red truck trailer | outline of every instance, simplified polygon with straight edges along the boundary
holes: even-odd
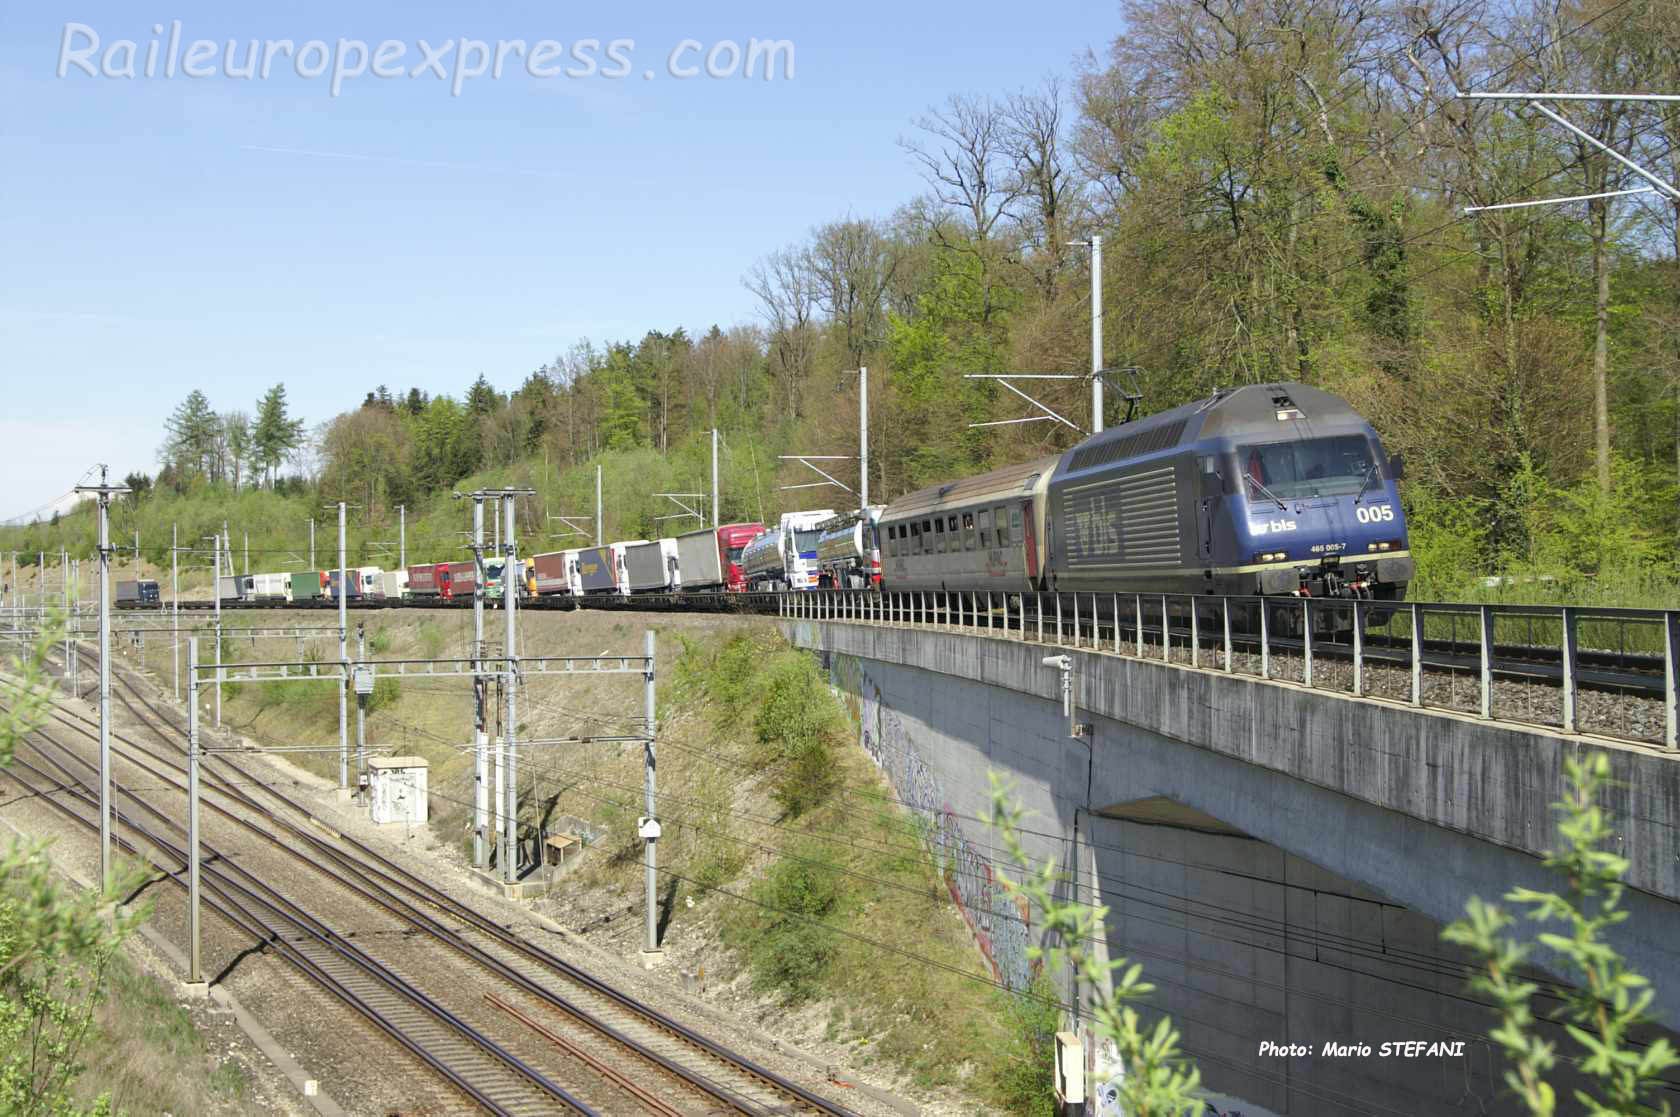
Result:
[[[437,580],[441,596],[446,600],[462,600],[471,599],[476,589],[476,567],[473,561],[439,564],[437,568]]]
[[[408,567],[408,586],[410,595],[416,597],[436,597],[440,595],[437,573],[445,564],[427,563]]]

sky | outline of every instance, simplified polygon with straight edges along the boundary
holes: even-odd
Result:
[[[155,474],[165,416],[195,387],[219,410],[251,410],[266,387],[284,381],[294,414],[314,424],[356,404],[376,385],[460,394],[481,371],[504,391],[585,337],[598,343],[683,326],[693,331],[755,318],[757,306],[739,280],[757,258],[840,216],[884,216],[924,188],[898,141],[919,113],[954,93],[1004,94],[1071,71],[1087,49],[1100,52],[1120,27],[1113,1],[1056,5],[1053,17],[994,2],[626,4],[295,3],[280,5],[86,3],[73,6],[0,0],[0,445],[6,448],[0,520],[31,512],[69,490],[95,462]],[[756,39],[792,43],[770,81],[731,74],[731,49]],[[488,72],[498,40],[525,40],[525,56],[507,47],[500,79]],[[291,55],[273,46],[266,80],[259,67],[267,41],[292,40]],[[531,54],[539,40],[558,41],[558,57]],[[257,75],[227,76],[242,69],[255,42]],[[200,50],[189,78],[190,43],[212,41]]]

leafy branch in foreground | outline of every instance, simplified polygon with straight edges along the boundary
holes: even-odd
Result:
[[[1029,957],[1053,970],[1070,965],[1087,994],[1086,1007],[1096,1039],[1112,1043],[1124,1069],[1119,1085],[1120,1109],[1131,1117],[1176,1117],[1198,1113],[1204,1104],[1196,1094],[1200,1084],[1199,1070],[1179,1050],[1179,1034],[1169,1018],[1163,1015],[1152,1029],[1146,1029],[1134,1005],[1154,992],[1154,986],[1142,980],[1142,966],[1123,958],[1102,962],[1088,948],[1088,943],[1102,939],[1107,908],[1058,899],[1055,892],[1062,879],[1051,859],[1037,866],[1023,848],[1019,838],[1024,811],[1015,804],[1011,783],[991,772],[992,821],[1011,860],[1024,875],[1018,880],[1000,871],[998,878],[1009,895],[1025,899],[1043,915],[1041,942],[1051,941],[1060,945],[1029,947]]]
[[[144,909],[126,909],[110,898],[139,883],[138,869],[109,882],[107,891],[65,889],[56,879],[46,844],[14,840],[0,855],[0,1114],[66,1116],[80,1112],[74,1102],[74,1085],[84,1066],[79,1057],[90,1035],[111,957],[147,914]],[[18,743],[40,726],[52,701],[46,667],[49,654],[63,634],[62,621],[54,618],[26,653],[9,658],[0,685],[0,765],[11,763]],[[99,1098],[88,1113],[109,1113],[109,1098]]]
[[[1536,941],[1555,954],[1574,984],[1555,988],[1565,1031],[1580,1049],[1578,1070],[1592,1088],[1572,1091],[1582,1112],[1596,1116],[1670,1114],[1667,1101],[1651,1102],[1664,1071],[1680,1062],[1672,1045],[1660,1036],[1645,1047],[1631,1041],[1632,1030],[1646,1023],[1655,992],[1647,978],[1629,969],[1621,955],[1603,939],[1606,931],[1629,917],[1621,905],[1628,860],[1604,848],[1615,836],[1597,796],[1610,783],[1610,760],[1603,752],[1566,760],[1567,796],[1552,806],[1563,816],[1559,826],[1565,848],[1547,854],[1543,864],[1564,874],[1567,890],[1561,893],[1515,887],[1503,899],[1526,908],[1526,918],[1541,925],[1561,925],[1565,932],[1540,931]],[[1531,999],[1541,986],[1517,975],[1533,948],[1507,935],[1516,918],[1475,896],[1466,904],[1467,917],[1444,928],[1442,937],[1480,957],[1481,969],[1470,981],[1471,990],[1491,998],[1501,1021],[1490,1034],[1512,1063],[1504,1078],[1530,1115],[1549,1117],[1557,1111],[1556,1089],[1546,1078],[1559,1061],[1555,1044],[1538,1035]]]

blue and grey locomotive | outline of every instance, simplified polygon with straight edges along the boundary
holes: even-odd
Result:
[[[1412,573],[1404,518],[1395,485],[1402,463],[1386,454],[1373,428],[1342,399],[1298,382],[1234,388],[1088,439],[1062,456],[1048,487],[1046,521],[1049,580],[1059,589],[1400,599]]]

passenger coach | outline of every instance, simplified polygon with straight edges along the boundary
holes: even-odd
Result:
[[[1028,592],[1039,587],[1041,575],[1039,540],[1043,534],[1043,496],[1058,459],[1049,457],[913,492],[890,504],[880,516],[879,527],[884,569],[881,588],[893,590],[992,589]]]

